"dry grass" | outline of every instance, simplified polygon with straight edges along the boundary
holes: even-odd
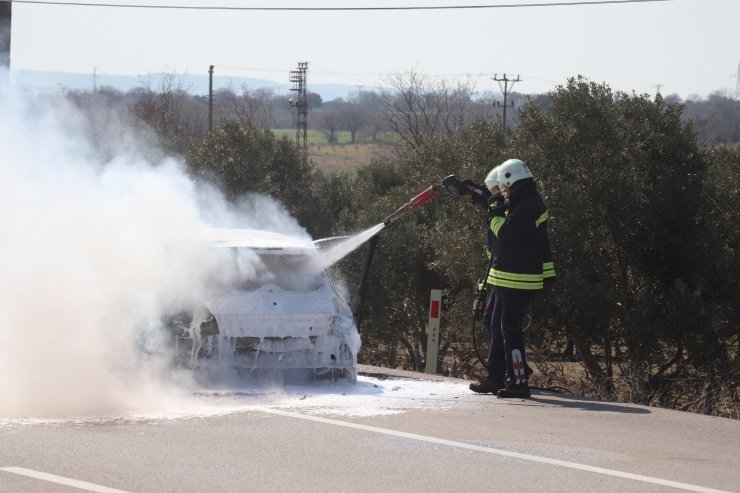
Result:
[[[600,385],[590,378],[580,362],[544,360],[529,363],[536,369],[530,380],[532,386],[566,389],[575,395],[619,402],[645,403],[637,392],[635,383],[630,380],[629,376],[620,374],[618,365],[614,367],[615,373],[610,380],[612,387],[611,391],[605,391],[602,381]],[[662,399],[660,395],[650,399],[649,405],[653,406],[735,419],[740,419],[740,395],[736,379],[730,378],[725,382],[695,381],[678,381]]]
[[[613,367],[614,375],[606,380],[595,381],[589,376],[581,362],[568,360],[559,355],[544,356],[533,348],[528,349],[532,349],[528,363],[534,371],[529,380],[531,386],[585,397],[614,402],[627,402],[646,405],[644,394],[639,394],[636,382],[627,374],[623,374],[618,364]],[[651,406],[740,420],[740,374],[736,373],[725,381],[719,382],[712,382],[695,379],[678,382],[669,388],[669,393],[652,397],[647,404]],[[455,351],[449,351],[445,356],[440,370],[442,375],[470,380],[485,378],[486,372],[471,349],[457,347]],[[381,357],[387,353],[387,347],[375,353],[368,353],[368,348],[363,348],[367,363],[382,366],[388,363]],[[400,347],[396,368],[412,370],[409,355]]]
[[[564,361],[529,361],[535,371],[530,379],[532,385],[538,387],[553,387],[566,389],[576,395],[584,396],[589,394],[590,383],[584,367],[580,362]]]
[[[390,156],[390,151],[388,147],[382,144],[344,144],[331,146],[327,144],[316,145],[309,145],[309,157],[320,170],[352,170],[370,163],[372,159],[385,158]]]

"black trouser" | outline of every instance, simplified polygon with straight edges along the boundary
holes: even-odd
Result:
[[[507,379],[513,384],[525,383],[527,379],[525,370],[527,366],[524,345],[523,320],[532,297],[532,291],[496,287],[490,324],[491,342],[487,360],[490,380],[502,382]]]

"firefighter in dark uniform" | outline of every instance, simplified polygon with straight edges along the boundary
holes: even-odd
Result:
[[[487,190],[481,194],[485,199],[481,205],[485,209],[490,209],[490,205],[492,201],[497,200],[501,193],[498,187],[498,167],[495,167],[489,172],[484,181],[485,187],[478,185],[472,185],[481,190]],[[488,278],[482,281],[486,286],[479,286],[479,289],[485,289],[487,294],[485,301],[482,320],[485,327],[490,329],[491,320],[495,296],[495,290],[493,286],[488,283]],[[493,233],[487,226],[486,249],[486,253],[487,259],[491,260],[492,251],[492,247],[494,239]],[[489,213],[487,224],[490,223],[491,218]],[[479,198],[478,202],[481,202]]]
[[[489,203],[489,213],[492,262],[487,281],[495,290],[494,304],[491,319],[491,344],[487,362],[489,376],[477,384],[470,384],[471,390],[481,393],[495,393],[500,398],[521,397],[530,397],[523,330],[523,321],[533,295],[543,289],[544,283],[554,279],[555,273],[550,251],[547,224],[548,215],[546,207],[536,188],[532,173],[522,160],[510,159],[497,167],[498,184],[503,196],[492,194]]]

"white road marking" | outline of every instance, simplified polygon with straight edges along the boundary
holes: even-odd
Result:
[[[127,493],[125,491],[111,488],[83,481],[68,478],[38,471],[19,467],[1,467],[0,471],[16,474],[63,485],[72,487],[83,490],[99,493]]]
[[[703,493],[730,493],[730,492],[648,476],[566,461],[482,446],[427,436],[349,422],[285,411],[262,408],[258,411],[281,416],[306,420],[331,425],[393,436],[442,445],[525,460],[594,473],[669,487],[689,491]]]

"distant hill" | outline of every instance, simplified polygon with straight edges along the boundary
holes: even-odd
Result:
[[[94,83],[99,87],[108,86],[125,92],[142,84],[142,80],[148,76],[152,76],[156,80],[160,74],[121,75],[98,73],[95,77],[95,83],[92,74],[87,74],[25,70],[11,70],[11,80],[13,84],[38,89],[60,89],[65,88],[83,90],[92,88]],[[238,91],[246,84],[250,89],[269,88],[273,89],[278,93],[288,93],[293,85],[265,79],[221,76],[214,75],[213,82],[214,90],[231,87]],[[339,98],[347,99],[349,95],[356,94],[357,90],[357,85],[327,84],[310,84],[310,72],[307,91],[320,94],[323,101],[329,101]],[[208,91],[208,75],[177,74],[178,78],[182,81],[190,94],[197,95],[206,95]],[[286,71],[286,80],[288,75]]]

